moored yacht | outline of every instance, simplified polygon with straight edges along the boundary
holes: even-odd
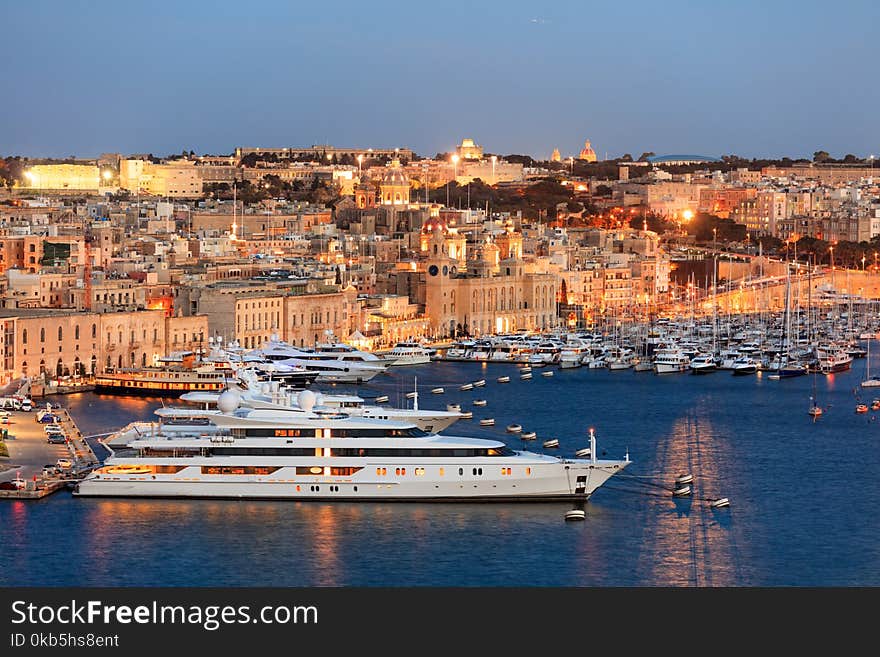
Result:
[[[690,369],[693,374],[705,374],[717,371],[717,364],[712,356],[708,354],[699,354],[691,360],[689,365]]]
[[[690,364],[690,359],[681,349],[675,348],[664,348],[655,352],[653,361],[654,369],[657,374],[676,373],[687,371]]]
[[[266,359],[282,365],[297,366],[318,372],[317,383],[359,383],[368,381],[385,370],[386,364],[377,358],[365,360],[362,352],[342,350],[327,352],[307,351],[274,338],[253,352],[256,357]]]
[[[219,400],[220,413],[211,417],[211,422],[220,429],[219,433],[172,438],[151,434],[130,442],[127,449],[115,452],[73,489],[76,496],[265,498],[307,500],[392,500],[455,501],[494,500],[527,501],[585,500],[609,478],[630,464],[629,459],[596,459],[595,438],[591,439],[590,459],[568,459],[512,449],[500,441],[425,433],[412,424],[350,417],[343,414],[326,415],[314,413],[315,394],[306,390],[299,394],[300,412],[279,413],[271,410],[238,409],[239,395],[227,390]]]
[[[424,364],[431,362],[431,353],[421,345],[415,342],[402,342],[396,344],[394,348],[384,356],[383,361],[390,366],[400,366]]]

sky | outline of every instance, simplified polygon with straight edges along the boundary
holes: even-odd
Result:
[[[289,0],[108,2],[104,0],[0,0],[5,54],[0,63],[0,156],[95,157],[104,152],[170,154],[185,150],[215,154],[231,153],[236,146],[280,147],[325,144],[356,148],[409,147],[424,157],[451,150],[467,136],[491,152],[548,158],[553,149],[575,156],[588,138],[600,158],[642,153],[806,157],[821,149],[836,157],[880,155],[877,26],[880,22],[880,3],[852,0],[830,2],[776,0],[611,2],[607,0],[390,2]]]

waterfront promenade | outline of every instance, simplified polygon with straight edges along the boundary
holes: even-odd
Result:
[[[64,444],[48,443],[44,425],[36,420],[36,414],[43,406],[31,412],[11,411],[8,422],[1,425],[9,431],[5,443],[9,456],[0,457],[0,481],[11,481],[19,477],[27,482],[24,490],[0,490],[0,498],[27,499],[38,498],[56,490],[100,463],[73,419],[65,409],[51,405],[51,411],[59,416],[61,426],[68,441]],[[42,472],[45,465],[55,465],[60,457],[71,460],[72,467],[63,474],[47,476]]]

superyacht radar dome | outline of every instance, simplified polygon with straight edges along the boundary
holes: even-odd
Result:
[[[298,405],[304,412],[309,412],[314,408],[316,401],[316,397],[315,393],[309,390],[304,390],[299,393],[297,400]]]
[[[217,406],[220,411],[225,414],[231,414],[237,409],[240,403],[240,397],[235,391],[227,390],[220,395],[217,401]]]

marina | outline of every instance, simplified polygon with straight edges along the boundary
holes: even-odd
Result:
[[[258,533],[266,545],[310,546],[329,540],[338,558],[300,563],[300,569],[278,572],[276,557],[260,557],[267,573],[285,585],[368,584],[378,575],[358,553],[365,541],[379,540],[397,564],[401,582],[419,584],[447,581],[601,585],[608,583],[694,585],[873,582],[871,576],[822,560],[810,548],[792,560],[791,544],[807,545],[817,524],[843,562],[852,561],[874,539],[870,524],[863,523],[878,500],[870,483],[880,463],[875,447],[880,427],[872,413],[854,413],[866,359],[856,359],[850,371],[774,381],[761,371],[750,377],[643,376],[587,367],[560,371],[552,378],[501,384],[487,377],[481,395],[493,410],[494,427],[464,418],[453,426],[454,433],[502,442],[514,449],[556,438],[560,446],[549,450],[564,458],[589,456],[589,427],[596,428],[598,458],[628,453],[633,465],[600,488],[585,506],[584,523],[562,523],[563,515],[572,509],[564,503],[480,505],[431,503],[387,506],[374,501],[342,506],[338,503],[76,497],[64,487],[38,505],[26,500],[2,502],[4,541],[23,570],[4,582],[66,582],[62,560],[25,557],[62,515],[81,529],[97,524],[115,527],[113,533],[100,533],[100,552],[130,553],[136,543],[148,557],[175,534],[185,530],[206,537],[199,555],[187,546],[164,558],[169,572],[186,584],[206,582],[205,557],[233,583],[237,559],[219,558],[220,551],[245,550],[247,533]],[[421,393],[442,385],[448,391],[439,407],[471,405],[471,393],[458,391],[459,382],[480,380],[488,364],[436,362],[404,368],[360,386],[335,386],[333,392],[388,399],[390,406],[405,406],[416,375]],[[98,434],[133,421],[153,421],[162,401],[84,393],[63,398],[83,433]],[[104,561],[96,572],[133,585],[147,581],[123,559]],[[92,564],[95,540],[79,545],[76,531],[56,538],[64,552]],[[416,541],[428,555],[445,553],[446,563],[426,574],[408,553]],[[523,563],[521,549],[501,536],[512,532],[526,542],[555,545]],[[475,570],[465,564],[488,548],[496,558]],[[843,478],[865,492],[855,499],[831,482]],[[824,413],[816,420],[805,413],[814,395]],[[822,510],[809,512],[795,501],[807,494]],[[628,572],[613,574],[602,565],[613,562]],[[828,475],[818,480],[803,473],[822,469]],[[672,490],[690,485],[691,495],[674,495]],[[401,543],[401,528],[419,528]],[[241,531],[216,533],[232,521]],[[767,476],[773,476],[775,492],[764,489]],[[96,453],[105,458],[101,442],[91,440]],[[524,430],[510,434],[507,429],[517,423]],[[570,411],[586,403],[585,412]],[[258,584],[270,578],[256,574]]]

